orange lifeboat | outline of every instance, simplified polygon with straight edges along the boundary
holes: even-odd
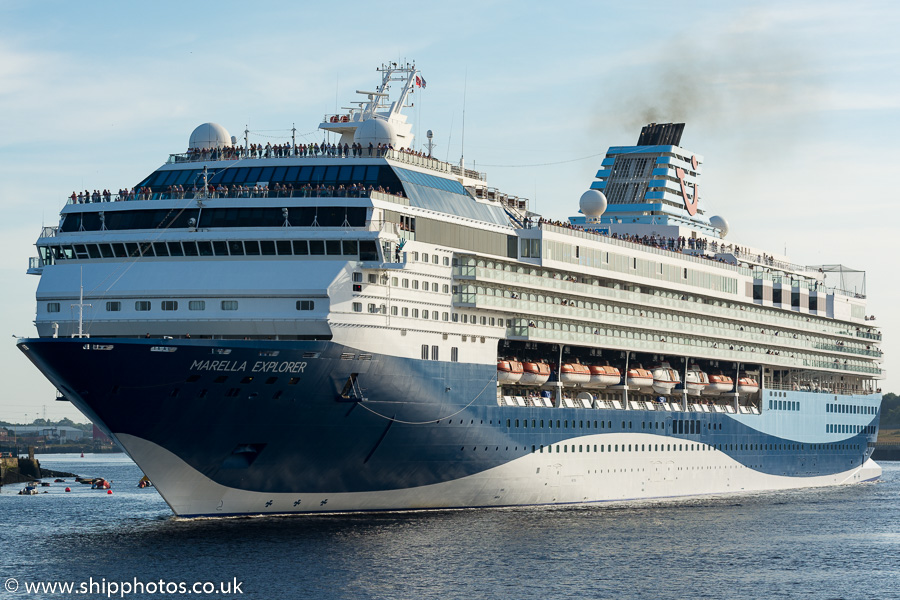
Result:
[[[581,385],[589,383],[591,379],[591,373],[588,366],[578,363],[564,363],[561,367],[559,375],[560,379],[564,384],[571,385]]]
[[[511,384],[519,382],[521,380],[523,373],[523,366],[521,362],[514,360],[498,360],[497,364],[498,376],[498,382],[502,384]]]
[[[712,395],[717,395],[731,392],[734,386],[733,379],[727,375],[721,374],[712,374],[708,376],[709,384],[704,393]]]
[[[523,374],[519,384],[523,385],[538,386],[542,385],[548,381],[550,376],[550,367],[547,363],[539,362],[522,362]]]
[[[612,385],[616,385],[621,379],[621,374],[618,369],[609,365],[589,365],[590,381],[587,387],[604,388]]]
[[[759,385],[756,379],[746,376],[739,378],[738,383],[738,392],[741,394],[751,394],[755,393],[759,391]]]
[[[641,367],[635,367],[628,370],[626,378],[626,383],[629,388],[648,388],[652,386],[653,382],[653,376],[652,372]]]

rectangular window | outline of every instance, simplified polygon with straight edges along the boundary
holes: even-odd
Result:
[[[326,246],[326,250],[328,255],[341,255],[342,253],[340,240],[328,240],[325,242]]]
[[[355,312],[362,312],[362,304],[358,302],[354,302],[352,305],[352,310]]]
[[[162,301],[162,311],[176,311],[178,307],[177,301],[168,300],[170,301]]]
[[[296,302],[296,309],[303,311],[310,311],[314,310],[314,301],[310,300],[300,300]]]
[[[293,240],[293,251],[295,255],[308,255],[309,251],[308,244],[306,240]]]
[[[424,361],[429,359],[429,347],[426,343],[421,346],[421,357]]]
[[[278,255],[291,255],[292,253],[290,240],[277,240],[275,242]]]
[[[135,301],[135,310],[140,312],[141,311],[151,311],[151,301]]]
[[[404,278],[403,280],[402,278],[402,287],[404,288],[408,288],[409,286],[409,279]]]
[[[222,300],[221,303],[221,309],[224,311],[234,311],[238,310],[238,300]]]
[[[352,275],[352,281],[357,283],[361,283],[362,281],[362,273],[360,272],[353,272]]]
[[[452,347],[451,350],[451,362],[458,362],[458,348],[456,347]]]
[[[194,311],[201,311],[205,310],[205,300],[193,300],[189,302],[189,310]]]
[[[58,302],[49,302],[51,303],[47,303],[47,312],[50,313],[56,313],[60,312],[60,303]]]
[[[423,253],[422,256],[422,261],[427,263],[428,261],[429,263],[429,256],[427,253]]]
[[[369,305],[368,303],[368,312],[371,313],[376,313],[378,312],[375,304],[374,303],[370,303]]]
[[[310,255],[325,255],[325,245],[323,240],[309,240],[309,251]]]
[[[419,309],[415,309],[415,307],[412,312],[413,319],[414,318],[419,318]]]
[[[437,361],[435,360],[439,360],[439,350],[437,345],[431,347],[431,359]]]
[[[409,316],[409,310],[407,307],[403,307],[402,310],[402,316],[407,317]]]
[[[116,312],[121,311],[121,302],[117,301],[107,301],[106,304],[106,310],[110,312]]]
[[[378,280],[377,275],[376,273],[369,273],[368,276],[368,283],[372,284],[376,284]]]

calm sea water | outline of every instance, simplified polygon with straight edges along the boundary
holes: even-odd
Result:
[[[136,488],[142,472],[124,455],[50,455],[41,457],[43,467],[113,480],[113,495],[70,482],[71,494],[63,491],[66,484],[54,484],[43,496],[17,496],[20,486],[6,486],[0,495],[0,598],[102,598],[105,594],[60,595],[26,594],[24,583],[42,581],[93,581],[241,582],[241,594],[179,595],[130,594],[128,598],[195,598],[438,599],[673,598],[759,599],[768,598],[900,598],[900,463],[885,463],[881,482],[835,488],[584,508],[477,510],[350,516],[265,517],[193,520],[176,519],[155,490]],[[20,583],[14,594],[1,587],[10,576]]]

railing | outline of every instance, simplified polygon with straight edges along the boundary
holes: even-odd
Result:
[[[384,158],[447,174],[463,175],[463,171],[460,167],[420,153],[408,152],[387,148],[366,148],[345,150],[336,146],[321,149],[314,146],[305,146],[293,148],[284,148],[280,152],[272,149],[258,149],[255,153],[240,147],[194,152],[170,154],[166,163],[173,164],[204,162],[230,162],[248,160],[291,158],[318,159],[334,159],[353,158],[357,159],[374,158]],[[487,178],[485,173],[465,168],[465,176],[486,182]]]
[[[212,191],[154,192],[137,191],[124,194],[108,194],[85,200],[76,196],[74,202],[71,196],[67,198],[67,204],[88,204],[127,201],[172,200],[196,200],[226,198],[369,198],[387,200],[398,204],[409,205],[409,200],[405,196],[380,189],[369,189],[335,188],[331,186],[312,186],[300,188],[278,188],[274,189],[253,187],[243,187],[233,186],[227,189],[223,186]],[[56,236],[56,227],[48,228],[54,231],[53,236]]]
[[[654,239],[652,244],[646,244],[629,240],[617,238],[604,234],[556,225],[545,222],[538,225],[533,224],[529,228],[538,226],[542,229],[588,240],[597,240],[628,248],[640,249],[649,252],[666,255],[677,254],[680,259],[732,270],[751,278],[755,275],[750,268],[720,261],[702,251],[698,250],[683,252],[655,244],[661,240]],[[830,288],[833,293],[859,298],[865,298],[865,296],[855,292],[851,292],[836,288]],[[789,265],[799,270],[818,271],[812,268],[798,265]],[[828,289],[823,286],[816,286],[816,289]],[[735,255],[741,254],[731,251]]]

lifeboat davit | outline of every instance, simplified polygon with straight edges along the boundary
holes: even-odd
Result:
[[[621,378],[621,374],[618,369],[609,365],[589,365],[590,381],[585,387],[602,388],[618,384]]]
[[[685,386],[688,395],[693,395],[698,396],[707,390],[709,383],[709,378],[707,374],[700,369],[698,365],[692,365],[686,373]]]
[[[652,388],[655,393],[663,395],[671,394],[675,387],[681,382],[680,375],[665,362],[652,369],[652,373],[653,379]]]
[[[753,394],[759,391],[759,385],[756,379],[747,376],[739,378],[738,383],[738,393],[743,394]]]
[[[708,376],[709,384],[704,393],[711,395],[717,395],[727,393],[732,391],[734,387],[733,379],[727,375],[721,374],[712,374]]]
[[[502,384],[512,384],[517,383],[521,380],[523,373],[523,366],[521,362],[513,360],[498,360],[497,364],[498,376],[498,382]]]
[[[522,376],[518,383],[519,385],[540,386],[547,382],[550,376],[550,367],[547,363],[539,362],[522,362],[523,372]]]
[[[581,385],[588,384],[591,379],[591,373],[588,366],[578,363],[565,363],[561,365],[559,376],[561,382],[566,385]]]
[[[652,372],[641,367],[635,367],[628,370],[625,382],[629,388],[651,388],[653,384],[653,376]]]

